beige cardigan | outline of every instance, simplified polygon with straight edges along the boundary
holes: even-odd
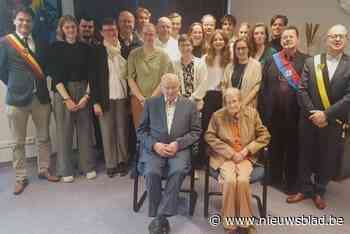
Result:
[[[250,57],[242,79],[241,93],[242,99],[242,104],[250,106],[256,108],[257,106],[257,95],[259,90],[262,77],[262,70],[260,62]],[[231,78],[234,69],[234,65],[235,64],[231,63],[226,66],[224,74],[224,79],[222,83],[222,87],[223,91],[232,86]]]
[[[210,162],[210,166],[216,169],[222,166],[225,161],[231,160],[234,152],[233,145],[235,144],[232,135],[230,125],[233,124],[227,109],[224,107],[213,114],[204,137],[209,146],[208,151]],[[267,129],[263,124],[256,109],[249,107],[242,107],[239,114],[238,126],[240,133],[240,141],[243,147],[247,148],[252,157],[250,159],[253,163],[257,161],[256,153],[268,144],[271,137]]]
[[[199,86],[201,80],[200,73],[199,68],[200,70],[200,65],[199,67],[201,60],[198,58],[194,57],[193,59],[194,69],[194,79],[193,83],[194,91],[194,93]],[[174,71],[175,73],[178,77],[180,81],[181,85],[181,94],[184,94],[185,92],[184,82],[183,73],[182,67],[181,60],[176,60],[174,63]]]

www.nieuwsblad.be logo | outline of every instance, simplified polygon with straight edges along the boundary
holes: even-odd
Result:
[[[316,216],[310,215],[295,216],[285,217],[272,216],[268,215],[267,217],[223,217],[219,214],[214,214],[209,217],[208,221],[211,226],[216,227],[222,224],[229,226],[238,226],[243,225],[247,226],[254,225],[265,225],[280,226],[284,225],[291,226],[296,225],[296,226],[319,225],[333,226],[340,225],[344,225],[344,217],[338,217],[331,215]]]

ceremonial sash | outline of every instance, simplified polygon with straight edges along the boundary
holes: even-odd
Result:
[[[43,79],[46,77],[45,76],[39,64],[34,57],[34,55],[32,55],[30,50],[26,48],[25,47],[19,38],[12,34],[10,34],[6,36],[6,38],[9,43],[16,51],[27,63],[30,67],[38,79]]]
[[[273,55],[273,59],[277,67],[277,68],[284,78],[286,79],[288,83],[294,91],[297,91],[299,89],[300,77],[298,73],[296,71],[291,63],[287,60],[285,56],[285,53],[282,49],[282,51]]]
[[[324,63],[321,63],[321,55],[316,55],[314,58],[314,64],[316,77],[316,81],[318,90],[321,100],[323,106],[325,110],[329,108],[331,104],[327,91],[324,77],[323,72],[325,65]]]
[[[321,100],[323,106],[325,110],[329,108],[331,105],[331,99],[329,98],[327,90],[329,90],[329,84],[328,71],[325,69],[326,65],[326,59],[320,55],[316,55],[314,58],[314,66],[316,77],[316,81],[318,90]],[[342,138],[345,138],[350,129],[350,125],[347,123],[339,119],[334,120],[337,124],[341,125],[342,129]]]

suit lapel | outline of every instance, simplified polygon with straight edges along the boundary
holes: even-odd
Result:
[[[184,110],[183,111],[184,105],[183,106],[181,102],[182,102],[180,95],[177,99],[176,104],[175,111],[172,124],[170,132],[170,136],[174,135],[174,132],[177,125],[178,127],[178,122],[180,118],[179,118],[181,114]]]
[[[343,77],[343,74],[347,68],[346,66],[346,62],[348,58],[345,54],[343,54],[336,69],[332,79],[330,83],[330,86],[333,86],[334,82],[339,79]]]
[[[161,126],[167,130],[167,120],[166,115],[165,100],[163,94],[160,99],[160,104],[159,102],[160,108],[160,115],[162,116],[160,116],[162,123],[163,126]]]

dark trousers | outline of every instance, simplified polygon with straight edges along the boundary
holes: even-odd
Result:
[[[316,194],[323,196],[326,191],[327,183],[335,176],[338,165],[343,150],[344,140],[341,136],[341,127],[339,124],[330,122],[326,127],[321,129],[314,125],[310,121],[303,117],[302,117],[299,124],[300,134],[300,156],[298,174],[298,190],[308,196],[312,196]],[[314,172],[314,180],[310,179]]]
[[[186,150],[187,152],[183,151],[179,152],[175,157],[169,158],[163,158],[159,156],[154,154],[150,155],[150,156],[145,163],[145,169],[146,185],[148,193],[149,201],[149,216],[154,217],[158,215],[172,216],[177,214],[177,208],[179,204],[179,194],[181,187],[186,175],[188,174],[191,168],[190,161],[190,151]],[[162,194],[162,188],[161,181],[165,171],[166,171],[165,176],[166,174],[167,182],[164,190]]]
[[[202,131],[199,144],[199,153],[198,157],[195,158],[194,163],[194,167],[197,168],[201,168],[205,165],[206,165],[205,157],[206,149],[206,144],[204,139],[204,135],[208,127],[212,114],[221,108],[222,108],[223,101],[222,96],[222,92],[220,91],[207,91],[207,92],[204,98],[204,105],[202,111],[202,116],[201,121]]]
[[[269,129],[272,137],[269,149],[270,161],[270,177],[271,185],[285,185],[289,191],[293,191],[295,188],[297,179],[298,161],[298,129],[297,120],[287,121],[289,122],[276,118],[272,120],[272,125]]]

